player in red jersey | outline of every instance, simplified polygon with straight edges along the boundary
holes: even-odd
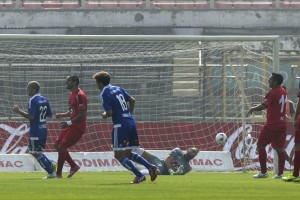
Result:
[[[266,164],[267,156],[265,148],[270,142],[272,146],[277,152],[278,156],[278,174],[272,178],[282,178],[285,160],[285,151],[284,147],[286,139],[286,117],[285,112],[287,100],[287,94],[285,90],[281,85],[283,81],[283,75],[276,73],[272,73],[272,76],[268,79],[269,87],[272,88],[267,94],[261,104],[257,106],[251,107],[247,114],[247,117],[253,113],[251,112],[267,109],[267,119],[266,123],[260,133],[257,144],[257,148],[259,155],[259,160],[261,168],[261,171],[257,174],[252,177],[257,178],[267,178],[268,176]]]
[[[74,161],[71,157],[67,149],[77,143],[85,132],[86,126],[87,102],[87,97],[83,90],[78,87],[79,83],[79,78],[76,76],[68,76],[66,82],[66,88],[72,92],[69,95],[69,111],[65,113],[58,113],[54,116],[58,119],[65,117],[69,117],[70,121],[65,121],[60,123],[60,127],[63,129],[60,133],[54,145],[54,146],[58,152],[58,158],[57,165],[58,163],[57,172],[57,178],[62,178],[62,169],[65,161],[67,161],[71,167],[69,175],[66,177],[71,178],[80,168]]]
[[[285,181],[289,182],[293,181],[294,182],[300,182],[299,172],[300,166],[300,83],[299,85],[299,89],[297,97],[299,98],[298,101],[296,108],[296,112],[294,118],[295,134],[295,138],[294,143],[295,141],[294,152],[294,165],[293,174],[287,175],[289,176],[285,177],[281,178]]]

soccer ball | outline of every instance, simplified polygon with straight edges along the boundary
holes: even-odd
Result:
[[[217,134],[215,140],[216,138],[216,143],[219,144],[224,145],[227,141],[227,135],[224,133],[219,133]]]

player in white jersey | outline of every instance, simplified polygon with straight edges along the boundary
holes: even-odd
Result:
[[[190,166],[189,161],[191,160],[198,154],[199,150],[195,147],[191,147],[185,153],[179,148],[174,148],[170,153],[165,159],[161,159],[154,155],[146,151],[142,148],[137,148],[133,149],[133,152],[138,154],[140,155],[146,160],[150,163],[157,166],[159,170],[159,174],[162,175],[183,175],[191,171],[192,167]]]

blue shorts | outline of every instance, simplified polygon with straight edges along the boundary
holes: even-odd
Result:
[[[139,141],[137,132],[136,125],[130,124],[125,124],[127,125],[121,124],[115,124],[113,129],[112,132],[112,146],[113,150],[124,150],[128,149],[137,148],[139,147]]]
[[[46,139],[42,139],[38,137],[29,137],[29,152],[32,153],[42,153],[44,151],[46,142]]]

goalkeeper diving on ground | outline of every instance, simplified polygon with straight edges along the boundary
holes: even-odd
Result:
[[[150,163],[157,166],[159,170],[159,175],[184,175],[192,170],[192,168],[189,163],[190,159],[191,160],[198,154],[199,150],[195,147],[188,148],[185,154],[180,148],[174,148],[165,159],[161,159],[154,155],[146,151],[142,148],[136,148],[132,150],[133,153],[137,153]],[[148,173],[146,171],[142,170],[142,172]]]

